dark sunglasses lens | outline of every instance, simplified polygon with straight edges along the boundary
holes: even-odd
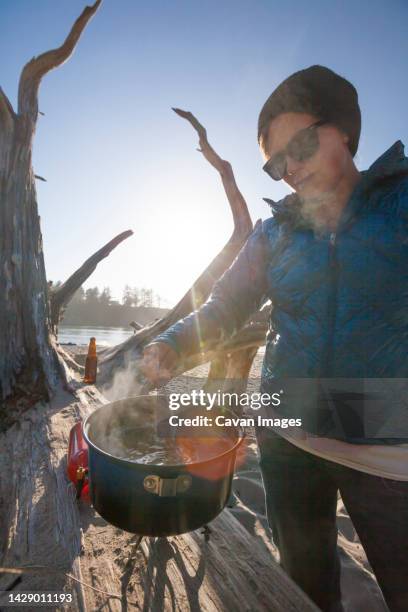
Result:
[[[309,158],[316,152],[319,146],[319,140],[317,130],[315,129],[306,128],[297,134],[288,145],[287,152],[294,160],[300,162]]]
[[[273,180],[278,181],[284,177],[286,173],[286,157],[283,153],[279,153],[274,156],[264,165],[263,169]]]

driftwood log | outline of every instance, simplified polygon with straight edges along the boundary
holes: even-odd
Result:
[[[32,166],[32,145],[38,117],[38,91],[42,78],[51,70],[62,64],[72,53],[85,27],[100,5],[101,0],[97,0],[94,5],[85,9],[75,23],[65,41],[59,48],[44,53],[28,62],[23,69],[19,80],[17,113],[13,108],[4,92],[0,90],[0,327],[0,400],[2,404],[2,412],[14,410],[17,414],[41,399],[47,399],[64,374],[59,367],[60,363],[51,334],[50,313],[47,282],[45,270],[34,174]]]
[[[134,537],[108,525],[88,507],[79,507],[66,476],[66,457],[69,432],[74,423],[107,399],[94,387],[83,387],[82,366],[66,355],[57,343],[56,334],[62,310],[99,261],[131,232],[121,234],[92,256],[59,288],[49,290],[45,271],[32,160],[32,145],[38,114],[38,89],[43,76],[69,58],[87,24],[102,2],[98,0],[80,14],[62,46],[34,58],[24,67],[19,81],[18,107],[16,112],[2,90],[0,95],[0,423],[3,429],[0,435],[0,589],[65,591],[74,593],[74,610],[175,610],[311,610],[316,609],[277,565],[266,537],[252,538],[226,510],[213,524],[209,542],[198,532],[164,540],[143,540],[137,550]],[[167,327],[194,310],[207,299],[215,282],[232,262],[252,230],[252,223],[245,201],[236,184],[231,165],[220,158],[208,142],[206,131],[191,113],[175,109],[198,132],[201,153],[219,173],[232,211],[234,230],[225,246],[175,307],[162,319],[138,331],[126,342],[103,353],[100,359],[101,381],[109,385],[118,369],[132,363],[135,371],[144,346]],[[181,372],[205,361],[213,361],[208,385],[212,385],[219,374],[227,383],[231,376],[241,390],[245,388],[247,376],[257,347],[264,342],[266,326],[264,313],[249,322],[241,332],[223,345],[207,347],[205,352],[194,356],[179,368]]]

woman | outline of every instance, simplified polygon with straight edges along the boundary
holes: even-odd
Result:
[[[408,162],[398,141],[365,172],[360,173],[353,162],[360,136],[361,117],[356,89],[349,82],[325,67],[314,66],[291,75],[271,94],[260,113],[257,138],[266,161],[263,169],[275,180],[284,180],[294,192],[271,207],[273,215],[254,231],[236,259],[215,286],[211,297],[199,310],[175,324],[144,350],[144,374],[155,383],[169,378],[179,358],[199,351],[200,340],[220,339],[236,332],[254,311],[270,298],[273,306],[262,373],[261,391],[271,394],[282,389],[284,400],[274,414],[302,418],[302,429],[294,431],[258,428],[257,433],[269,520],[284,568],[322,610],[342,610],[336,522],[337,491],[341,494],[391,611],[408,611],[408,433],[406,397],[408,364],[407,266],[408,252]]]

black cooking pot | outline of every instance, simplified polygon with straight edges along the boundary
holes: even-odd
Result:
[[[91,500],[96,511],[111,524],[129,532],[149,536],[166,536],[184,533],[197,529],[214,519],[224,508],[230,495],[237,449],[243,441],[243,430],[239,427],[225,427],[191,426],[169,427],[168,418],[176,413],[169,411],[167,397],[151,395],[121,400],[97,408],[86,420],[83,427],[84,436],[89,446],[89,469]],[[205,459],[181,465],[164,465],[146,464],[119,457],[121,453],[112,442],[112,436],[116,443],[124,431],[138,432],[140,436],[148,436],[152,429],[164,436],[194,445],[208,444],[206,448],[211,449]],[[215,421],[216,412],[199,408],[187,408],[180,417],[187,418],[207,416]],[[223,410],[222,414],[230,417],[235,415]],[[218,442],[220,435],[223,439],[221,448]],[[218,453],[211,457],[212,449]],[[228,449],[220,454],[219,449]]]

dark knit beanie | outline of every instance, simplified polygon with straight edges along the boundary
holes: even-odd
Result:
[[[335,125],[349,136],[348,146],[353,158],[357,151],[361,128],[361,115],[358,100],[357,91],[351,83],[331,70],[322,66],[316,65],[292,74],[277,87],[266,101],[260,113],[258,123],[258,142],[263,146],[267,136],[270,121],[282,113],[291,112],[307,113]]]

